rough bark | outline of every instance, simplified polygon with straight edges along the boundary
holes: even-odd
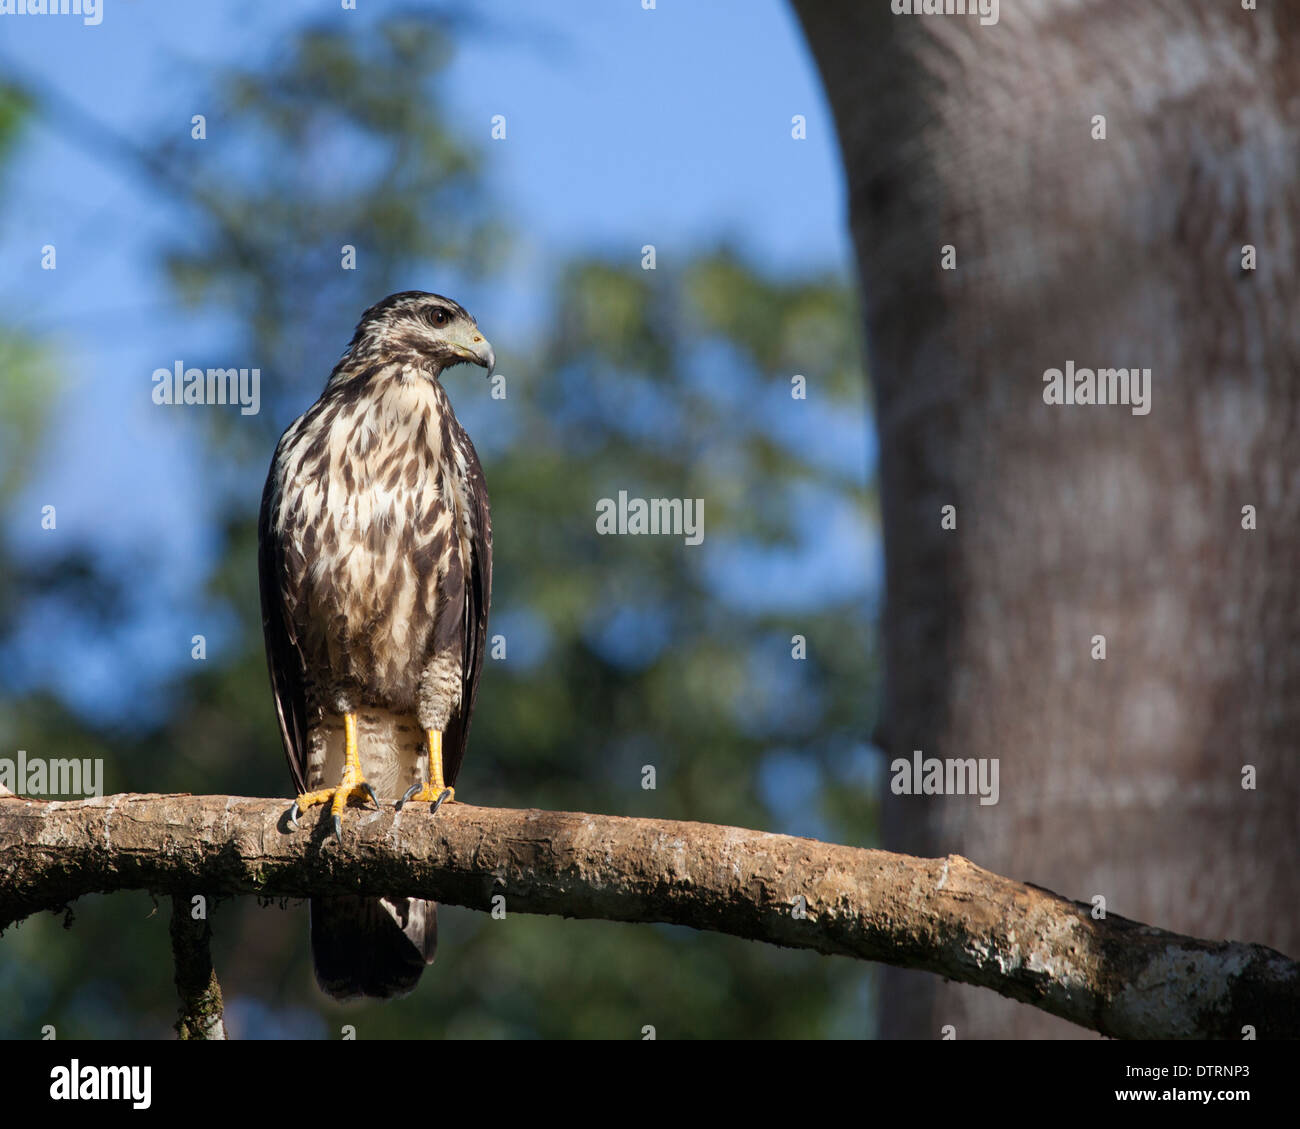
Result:
[[[1262,945],[1195,940],[1116,917],[1094,920],[1089,907],[983,870],[963,858],[923,859],[714,825],[545,811],[446,806],[434,819],[421,812],[350,810],[341,847],[331,839],[328,820],[307,820],[298,832],[287,831],[284,800],[215,796],[127,794],[67,803],[0,798],[0,927],[89,893],[138,888],[173,894],[187,914],[189,894],[299,896],[335,892],[424,897],[487,911],[500,894],[508,911],[632,922],[670,922],[788,946],[918,968],[1000,992],[1083,1026],[1117,1037],[1239,1038],[1247,1025],[1263,1037],[1300,1036],[1300,966]],[[207,985],[205,945],[197,973],[184,977],[200,996]]]
[[[890,756],[1001,758],[1001,802],[984,808],[965,797],[884,797],[885,845],[921,855],[955,852],[1191,934],[1250,937],[1289,952],[1300,946],[1300,756],[1300,479],[1295,446],[1300,427],[1300,327],[1296,256],[1300,147],[1293,109],[1300,94],[1300,5],[1191,0],[1033,0],[1003,3],[991,28],[970,17],[894,16],[887,0],[794,0],[827,89],[843,154],[877,407],[886,563],[884,642],[887,688],[878,741]],[[991,996],[901,973],[886,977],[883,1033],[915,1036],[950,1022],[962,1036],[1063,1034],[1069,1029]],[[1070,360],[1080,366],[1152,368],[1152,410],[1044,404],[1043,373]],[[943,505],[956,506],[957,530],[940,528]],[[1242,269],[1244,245],[1257,247],[1258,269]],[[943,245],[956,249],[956,270],[940,269]],[[1094,114],[1106,115],[1106,140],[1093,140]],[[1092,659],[1094,635],[1106,636],[1106,659]],[[1258,528],[1243,529],[1245,505],[1256,507]],[[1256,768],[1257,788],[1242,788],[1244,766]]]

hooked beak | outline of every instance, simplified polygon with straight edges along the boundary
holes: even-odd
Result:
[[[482,366],[487,370],[487,376],[491,376],[495,369],[495,355],[492,346],[475,328],[465,339],[456,343],[457,354],[463,361]]]

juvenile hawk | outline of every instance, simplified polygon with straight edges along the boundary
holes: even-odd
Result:
[[[471,316],[456,303],[434,294],[410,291],[391,295],[367,310],[317,402],[287,428],[277,446],[264,491],[259,522],[259,573],[266,648],[282,739],[297,792],[290,824],[303,809],[328,802],[337,836],[347,802],[429,801],[433,811],[454,793],[481,670],[490,597],[492,540],[487,490],[476,451],[454,414],[439,378],[447,367],[467,361],[493,371],[495,355]],[[436,950],[436,905],[432,901],[341,896],[311,900],[311,940],[316,977],[324,991],[338,999],[409,993]]]

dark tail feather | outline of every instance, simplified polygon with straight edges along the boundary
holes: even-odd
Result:
[[[404,996],[413,990],[427,964],[434,960],[437,941],[436,902],[416,899],[382,899],[354,896],[311,898],[310,907],[312,953],[316,977],[322,991],[341,1001],[364,996],[387,998]]]

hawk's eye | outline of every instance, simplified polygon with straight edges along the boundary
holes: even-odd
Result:
[[[442,326],[446,324],[448,320],[447,312],[441,308],[436,308],[433,313],[433,321],[435,325]]]

